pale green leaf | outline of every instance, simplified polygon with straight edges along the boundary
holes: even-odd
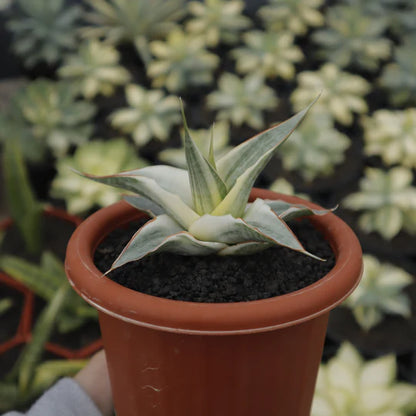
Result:
[[[376,359],[372,360],[366,363],[363,368],[360,378],[360,382],[363,387],[389,386],[394,380],[396,375],[396,361],[394,355],[389,355]]]
[[[327,209],[321,210],[313,209],[301,204],[293,204],[280,200],[264,200],[267,205],[281,218],[287,221],[300,217],[312,215],[324,215],[334,210],[335,209]]]
[[[132,206],[138,209],[147,213],[152,217],[156,217],[165,213],[161,207],[150,200],[144,197],[128,195],[123,197],[124,200]]]

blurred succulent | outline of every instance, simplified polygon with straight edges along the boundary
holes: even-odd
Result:
[[[193,17],[187,23],[186,28],[188,32],[194,35],[203,36],[207,46],[212,47],[216,47],[219,43],[223,42],[227,44],[231,44],[238,43],[240,32],[251,26],[251,20],[242,14],[246,2],[239,0],[205,0],[202,2],[192,1],[188,3],[188,9]]]
[[[69,285],[66,278],[63,263],[56,256],[49,252],[44,252],[41,257],[40,264],[36,264],[15,256],[7,255],[0,256],[0,267],[10,276],[17,281],[22,283],[38,296],[48,302],[51,301],[61,286]],[[81,298],[73,291],[68,291],[64,304],[55,318],[56,326],[59,332],[64,333],[77,329],[81,326],[88,320],[98,320],[97,311],[92,308]]]
[[[311,115],[292,135],[291,140],[286,142],[281,148],[281,158],[284,168],[288,170],[296,170],[305,180],[310,181],[316,177],[330,175],[334,170],[334,165],[341,163],[344,159],[344,151],[350,146],[350,140],[343,134],[334,128],[331,118],[327,115],[318,113],[315,116]]]
[[[210,141],[211,135],[214,137],[213,148],[215,158],[218,159],[224,156],[231,148],[229,145],[230,132],[229,123],[226,121],[219,121],[210,129],[200,129],[196,130],[190,129],[189,131],[196,145],[203,155],[208,159],[210,148]],[[186,156],[183,148],[170,148],[162,150],[158,155],[159,160],[174,166],[181,168],[186,168]]]
[[[3,11],[8,9],[12,4],[12,0],[0,0],[0,12],[4,12]]]
[[[271,78],[279,76],[287,80],[293,79],[295,74],[295,68],[294,64],[303,60],[303,54],[300,48],[294,44],[294,36],[288,32],[282,32],[278,34],[273,32],[251,31],[243,35],[245,46],[232,50],[231,54],[236,60],[236,67],[237,71],[244,74],[257,72],[258,74],[267,78]]]
[[[364,150],[367,155],[380,155],[387,165],[399,164],[411,168],[416,168],[416,108],[409,108],[402,111],[392,111],[385,109],[375,111],[371,117],[363,117],[362,122],[364,129],[364,133],[365,145]]]
[[[13,305],[13,300],[10,298],[3,298],[1,299],[0,300],[0,316],[7,312]]]
[[[297,89],[291,94],[291,100],[296,110],[297,109],[303,108],[306,103],[310,102],[317,93],[323,92],[314,110],[331,114],[337,121],[344,125],[350,125],[353,121],[353,112],[361,114],[368,112],[367,102],[362,98],[370,91],[370,84],[362,77],[341,71],[335,64],[330,63],[326,63],[317,71],[305,71],[300,73],[297,78],[299,85]]]
[[[152,78],[152,86],[157,87],[164,87],[173,93],[184,89],[189,86],[199,86],[211,84],[213,80],[213,71],[218,66],[219,60],[218,56],[206,50],[203,38],[186,33],[178,28],[168,34],[166,41],[155,41],[151,42],[150,47],[152,53],[156,58],[149,63],[147,74]]]
[[[280,193],[287,195],[295,195],[301,198],[308,200],[310,199],[308,195],[304,194],[295,193],[295,190],[293,186],[290,182],[283,178],[278,178],[270,185],[269,189],[275,192]]]
[[[85,213],[96,206],[106,206],[115,202],[121,198],[121,193],[117,190],[93,182],[74,174],[71,168],[82,171],[87,170],[97,175],[112,174],[124,170],[128,170],[139,166],[143,167],[147,164],[135,155],[135,149],[123,139],[113,139],[108,141],[94,140],[76,149],[74,155],[59,159],[56,166],[57,174],[52,182],[51,191],[51,196],[58,198],[65,199],[68,212],[75,214]]]
[[[390,239],[397,235],[401,229],[413,234],[416,233],[416,187],[412,186],[413,175],[411,170],[404,167],[395,167],[385,172],[379,169],[373,168],[366,168],[365,175],[360,181],[360,192],[349,194],[342,204],[347,208],[355,210],[363,210],[364,212],[359,219],[359,225],[366,232],[377,231],[386,239]]]
[[[85,18],[92,25],[83,28],[81,32],[85,37],[102,38],[107,42],[116,45],[125,42],[133,43],[141,58],[145,63],[149,62],[151,58],[148,45],[149,41],[163,37],[167,34],[176,26],[176,22],[186,13],[185,0],[86,0],[86,2],[92,9],[90,12],[85,14]]]
[[[412,105],[416,103],[416,51],[414,47],[416,40],[416,33],[413,36],[406,38],[403,44],[395,48],[393,61],[385,66],[379,81],[381,86],[387,90],[391,103],[396,106]]]
[[[362,279],[359,285],[346,301],[341,305],[350,308],[357,322],[364,330],[368,331],[383,320],[385,314],[396,314],[408,318],[411,316],[411,306],[410,299],[407,294],[403,293],[403,288],[411,284],[413,280],[412,276],[403,270],[390,264],[386,263],[381,264],[375,257],[368,255],[363,255],[364,269]]]
[[[273,89],[266,85],[263,78],[256,74],[249,74],[242,79],[231,73],[223,73],[218,82],[219,89],[209,94],[207,98],[207,104],[210,109],[214,110],[218,110],[217,120],[229,120],[235,125],[239,126],[245,123],[254,128],[259,129],[264,126],[264,121],[262,113],[265,110],[270,110],[276,107],[278,100]]]
[[[346,5],[338,5],[329,8],[327,12],[327,22],[328,28],[316,31],[312,36],[313,41],[322,47],[320,54],[323,58],[334,63],[342,68],[349,66],[375,71],[380,67],[380,61],[390,58],[392,43],[388,38],[382,37],[388,26],[388,19],[383,16],[374,17],[369,14],[366,14],[360,0],[352,0]]]
[[[112,265],[110,271],[127,263],[138,260],[155,252],[168,251],[184,255],[237,255],[253,253],[275,245],[285,246],[317,259],[314,255],[306,251],[285,223],[285,219],[312,214],[325,215],[327,210],[314,210],[302,205],[293,205],[283,201],[273,201],[257,199],[252,203],[247,203],[253,183],[278,147],[291,133],[306,115],[308,108],[283,123],[257,135],[237,146],[216,162],[214,156],[212,139],[208,160],[203,156],[191,138],[184,118],[185,131],[184,142],[187,164],[187,170],[162,165],[143,168],[108,176],[83,175],[96,181],[134,192],[138,195],[125,198],[133,206],[149,213],[154,219],[142,226]]]
[[[304,35],[307,31],[309,27],[318,27],[324,25],[324,18],[319,9],[323,4],[325,0],[269,0],[268,5],[263,6],[259,9],[258,13],[264,22],[267,28],[273,31],[278,32],[286,30],[296,35]]]
[[[354,415],[371,416],[411,416],[416,409],[416,386],[403,382],[396,381],[397,366],[395,355],[387,355],[372,360],[366,361],[351,344],[345,342],[340,347],[335,357],[329,360],[327,364],[321,364],[318,375],[314,399],[312,405],[311,416],[350,416]]]
[[[11,371],[0,382],[0,412],[26,408],[42,393],[61,377],[72,376],[80,370],[86,364],[86,360],[66,360],[68,359],[42,361],[44,347],[53,332],[57,318],[60,314],[67,300],[67,296],[72,292],[68,283],[65,281],[55,292],[51,299],[41,312],[32,331],[31,341],[26,343],[15,364]]]
[[[124,108],[114,111],[110,116],[111,124],[115,127],[126,133],[131,133],[134,141],[139,146],[144,145],[154,137],[163,141],[167,140],[172,126],[180,122],[180,107],[178,98],[174,96],[165,96],[162,90],[147,90],[139,85],[131,84],[125,88],[127,103],[131,106],[128,108]]]
[[[14,16],[7,23],[7,27],[13,34],[13,40],[12,47],[15,53],[19,55],[23,60],[25,66],[32,67],[39,63],[45,62],[50,65],[57,64],[61,59],[64,53],[68,51],[73,50],[77,47],[77,34],[78,23],[83,11],[79,5],[68,5],[69,1],[61,0],[16,0],[15,5]]]
[[[92,118],[95,113],[95,108],[93,104],[76,99],[76,92],[72,86],[66,82],[56,82],[44,79],[39,79],[31,83],[18,94],[17,99],[17,103],[23,116],[30,126],[33,136],[45,146],[50,147],[55,157],[62,157],[69,149],[71,145],[78,145],[84,143],[89,137],[93,129]]]
[[[118,52],[113,46],[104,44],[96,40],[89,40],[81,44],[76,54],[68,55],[65,59],[63,66],[59,69],[58,73],[61,78],[68,79],[73,81],[83,96],[88,99],[92,99],[98,94],[102,94],[108,96],[112,94],[116,86],[123,85],[129,81],[130,75],[128,71],[122,66],[118,64],[120,56]]]

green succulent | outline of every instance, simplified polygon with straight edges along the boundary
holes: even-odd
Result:
[[[290,141],[287,141],[281,148],[281,157],[284,168],[288,170],[295,170],[301,174],[305,180],[310,181],[319,176],[327,176],[334,172],[334,165],[341,163],[345,159],[344,152],[350,146],[350,142],[349,138],[334,128],[331,118],[327,115],[318,113],[313,117],[309,117],[293,134]]]
[[[409,108],[402,111],[393,111],[385,109],[378,110],[373,113],[371,117],[363,117],[362,122],[364,129],[364,135],[365,143],[364,150],[367,155],[380,155],[384,162],[388,165],[398,164],[410,168],[416,168],[416,108]]]
[[[149,62],[151,58],[149,48],[149,41],[156,39],[162,38],[168,34],[176,25],[177,21],[186,13],[185,0],[85,0],[92,10],[85,15],[86,19],[91,25],[82,29],[83,36],[91,38],[103,38],[106,42],[116,45],[125,42],[133,43],[140,56],[145,63]]]
[[[333,63],[326,63],[317,71],[305,71],[300,73],[297,78],[299,85],[295,91],[291,94],[291,101],[297,111],[301,108],[322,90],[322,94],[315,110],[330,114],[340,123],[344,125],[350,125],[353,121],[353,113],[363,114],[369,110],[366,102],[363,97],[370,92],[370,84],[362,77],[342,71]]]
[[[74,155],[59,159],[56,166],[57,174],[52,182],[51,189],[51,196],[65,199],[67,211],[74,214],[79,214],[84,213],[98,205],[100,207],[112,204],[121,198],[121,193],[117,190],[93,182],[74,174],[71,168],[82,171],[88,170],[92,173],[99,175],[112,174],[124,170],[129,170],[135,167],[140,166],[144,167],[146,163],[137,157],[135,151],[130,144],[123,139],[113,139],[108,141],[94,140],[76,149]]]
[[[153,137],[163,141],[167,140],[172,126],[180,122],[180,110],[179,101],[177,97],[171,95],[165,96],[162,90],[147,90],[139,85],[131,84],[125,88],[127,102],[130,107],[117,110],[110,115],[111,124],[115,127],[126,133],[131,133],[134,141],[138,146],[142,146],[152,139]]]
[[[227,44],[234,44],[238,42],[241,32],[251,26],[251,20],[242,14],[245,5],[244,1],[236,0],[205,0],[202,2],[192,1],[188,3],[188,9],[193,17],[187,23],[186,28],[188,32],[194,35],[203,36],[207,46],[212,47],[216,47],[219,43],[223,42]]]
[[[257,129],[264,127],[263,111],[274,109],[279,102],[273,89],[266,85],[263,78],[256,74],[249,74],[242,79],[231,73],[223,73],[218,82],[218,89],[207,96],[207,104],[210,109],[218,110],[217,120],[229,120],[235,125],[239,126],[245,123],[250,126]]]
[[[234,49],[231,53],[236,60],[236,67],[237,71],[244,74],[257,72],[258,74],[267,78],[271,78],[279,76],[287,80],[293,79],[295,75],[295,64],[303,60],[303,54],[300,48],[294,44],[294,36],[288,32],[282,32],[278,34],[273,32],[251,31],[242,35],[246,46]]]
[[[286,30],[296,35],[304,35],[307,31],[309,27],[318,27],[324,25],[324,18],[319,9],[325,1],[321,0],[269,0],[269,4],[260,8],[258,13],[264,22],[267,28],[273,31],[278,32]]]
[[[381,16],[374,17],[366,13],[360,0],[355,0],[346,5],[339,5],[329,8],[327,14],[327,22],[328,28],[316,31],[312,36],[313,41],[321,46],[320,54],[323,58],[334,63],[342,68],[349,66],[375,71],[379,68],[380,62],[389,58],[391,53],[392,41],[382,36],[388,26],[388,21],[387,17]]]
[[[70,83],[62,82],[56,82],[44,79],[39,79],[31,83],[18,94],[17,98],[17,104],[26,122],[30,125],[31,131],[35,139],[42,143],[43,146],[51,149],[54,156],[60,157],[67,153],[71,145],[79,145],[85,142],[89,137],[93,129],[92,118],[95,113],[95,106],[90,103],[76,99],[76,92]]]
[[[216,159],[220,158],[232,149],[229,145],[230,131],[229,123],[226,121],[218,121],[211,130],[203,129],[194,130],[190,129],[189,131],[196,145],[204,156],[208,159],[211,134],[215,139],[213,146],[214,155]],[[161,151],[158,155],[159,160],[174,166],[181,168],[187,168],[185,150],[182,148],[168,148]]]
[[[115,175],[100,177],[84,175],[96,181],[131,191],[139,196],[126,197],[127,202],[139,209],[147,211],[154,219],[142,226],[115,261],[109,271],[129,262],[135,261],[155,252],[168,251],[186,255],[206,255],[210,254],[229,255],[249,254],[276,245],[285,246],[313,257],[318,258],[306,251],[285,223],[285,219],[307,214],[325,214],[327,210],[319,211],[313,210],[302,205],[294,205],[281,201],[272,201],[257,199],[252,203],[248,203],[249,194],[256,178],[273,155],[278,145],[283,142],[303,119],[308,109],[305,109],[287,121],[256,136],[234,148],[216,162],[214,157],[212,139],[208,160],[204,157],[193,141],[185,122],[185,133],[184,142],[187,164],[187,170],[161,165],[119,173]]]
[[[342,305],[350,308],[357,322],[364,330],[368,331],[382,321],[385,314],[396,314],[408,318],[411,316],[411,306],[410,299],[407,294],[403,293],[403,288],[411,284],[413,280],[412,276],[403,270],[390,264],[386,263],[381,264],[375,257],[368,255],[363,255],[364,266],[364,270],[361,282],[357,288]]]
[[[152,53],[156,58],[149,63],[147,74],[152,78],[152,87],[164,87],[173,93],[184,89],[189,86],[199,86],[212,84],[213,78],[213,72],[218,65],[220,58],[216,55],[207,51],[202,37],[194,36],[185,32],[178,28],[170,32],[167,37],[166,41],[155,41],[151,42],[150,47]]]
[[[391,103],[396,106],[400,106],[416,104],[416,51],[414,47],[416,39],[416,34],[405,39],[403,44],[395,48],[393,61],[385,66],[379,80],[381,86],[387,90]]]
[[[285,179],[283,178],[279,178],[275,180],[274,180],[270,186],[269,189],[275,192],[284,194],[289,195],[295,195],[306,200],[310,199],[308,195],[304,194],[295,193],[295,190],[292,184]]]
[[[351,344],[345,342],[340,347],[335,357],[329,360],[327,364],[321,364],[319,371],[311,412],[311,416],[351,416],[355,415],[370,416],[411,416],[416,409],[416,386],[396,380],[397,367],[395,355],[387,355],[372,360],[366,361]]]
[[[61,78],[68,79],[74,82],[83,96],[89,100],[100,94],[107,96],[111,95],[114,91],[115,87],[126,84],[130,79],[130,74],[123,66],[119,65],[120,56],[117,50],[113,46],[104,44],[96,40],[90,40],[81,44],[76,54],[71,54],[66,57],[63,65],[58,72]]]
[[[32,67],[39,63],[45,62],[51,65],[57,64],[61,59],[64,53],[76,49],[77,45],[77,37],[76,35],[79,21],[83,11],[81,7],[77,5],[70,5],[64,0],[16,0],[15,4],[16,6],[14,17],[7,22],[7,28],[12,32],[13,36],[12,48],[23,60],[25,66]]]
[[[376,231],[382,235],[384,239],[390,239],[397,235],[401,229],[413,234],[416,233],[416,188],[412,186],[413,175],[410,169],[403,167],[394,167],[387,171],[375,168],[367,168],[365,171],[365,177],[360,180],[360,191],[347,196],[343,203],[346,208],[364,211],[359,218],[359,225],[366,232]]]

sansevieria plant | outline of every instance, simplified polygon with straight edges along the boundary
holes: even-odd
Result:
[[[125,196],[126,201],[135,207],[148,213],[154,218],[140,228],[115,261],[108,272],[129,262],[135,261],[155,252],[167,251],[185,255],[206,255],[216,253],[220,255],[237,255],[250,254],[275,245],[284,246],[319,259],[311,253],[307,252],[285,222],[295,217],[314,214],[323,215],[328,210],[314,210],[302,205],[294,205],[280,200],[276,201],[257,199],[252,203],[248,203],[249,195],[255,180],[274,153],[279,145],[284,142],[304,118],[313,103],[305,109],[283,123],[264,131],[239,145],[218,160],[214,159],[212,134],[209,155],[203,155],[193,141],[189,133],[184,114],[184,131],[183,140],[187,164],[187,170],[161,165],[123,172],[109,176],[83,175],[96,181],[132,192],[137,195]]]

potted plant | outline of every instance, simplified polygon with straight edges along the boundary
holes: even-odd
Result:
[[[154,166],[104,177],[88,176],[94,180],[132,191],[141,196],[127,196],[124,201],[98,211],[81,224],[71,238],[67,248],[66,271],[71,284],[84,299],[98,309],[103,341],[107,356],[116,412],[122,416],[136,415],[139,411],[145,415],[292,415],[305,416],[309,413],[324,341],[329,311],[347,297],[359,282],[362,265],[360,244],[349,227],[328,210],[298,198],[252,188],[255,179],[277,148],[305,117],[309,107],[290,119],[246,141],[215,162],[212,139],[209,155],[203,156],[192,140],[184,118],[185,131],[184,140],[188,171],[166,166]],[[195,256],[210,254],[246,254],[281,244],[311,257],[311,262],[322,264],[317,256],[307,251],[284,222],[291,218],[315,214],[309,220],[330,244],[336,258],[335,266],[318,281],[294,292],[261,300],[218,303],[169,299],[138,292],[122,285],[103,275],[94,263],[94,252],[109,233],[149,214],[155,218],[142,226],[105,274],[111,276],[129,265],[158,258],[147,254],[165,250]],[[214,280],[215,271],[210,270],[205,280]],[[168,273],[172,265],[164,263],[160,266]],[[252,253],[251,258],[260,267],[257,255]],[[209,261],[224,256],[213,255]],[[238,262],[242,261],[247,256],[238,256]],[[135,281],[146,277],[137,275]]]

